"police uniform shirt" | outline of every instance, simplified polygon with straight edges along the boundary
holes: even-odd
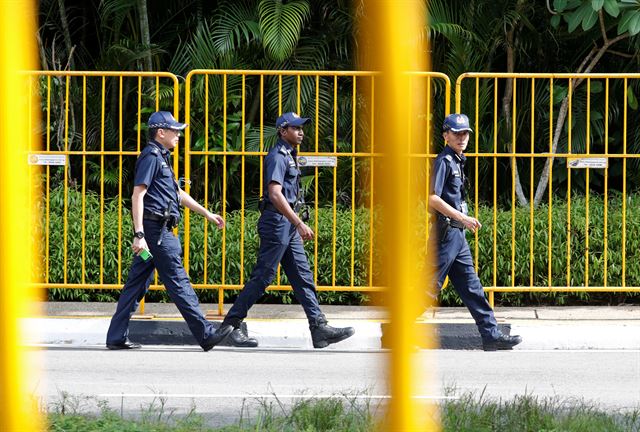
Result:
[[[431,183],[432,193],[440,197],[448,204],[457,210],[467,214],[467,207],[464,201],[464,165],[466,158],[463,154],[459,155],[448,146],[445,146],[444,150],[438,155],[434,162]]]
[[[162,215],[168,206],[170,215],[179,218],[179,192],[170,163],[170,152],[157,142],[151,140],[140,154],[136,162],[134,183],[136,186],[144,185],[148,188],[143,200],[145,211],[149,211],[158,215]]]
[[[279,183],[282,187],[282,193],[291,206],[296,202],[298,191],[298,177],[300,173],[295,160],[295,150],[287,143],[279,138],[276,145],[270,150],[265,158],[264,165],[264,185],[263,196],[268,198],[268,185],[272,182]]]

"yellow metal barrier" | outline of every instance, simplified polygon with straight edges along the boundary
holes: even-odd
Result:
[[[142,128],[149,114],[160,109],[172,111],[178,118],[178,80],[173,74],[160,72],[93,72],[68,71],[36,71],[31,73],[31,86],[41,93],[43,107],[43,126],[29,118],[30,131],[43,129],[44,151],[30,147],[30,163],[46,165],[44,172],[42,205],[44,277],[40,287],[53,288],[120,289],[123,283],[123,259],[130,251],[131,232],[123,232],[124,224],[130,222],[130,218],[123,220],[123,200],[130,196],[132,178],[124,179],[124,160],[135,160],[146,141]],[[117,238],[105,238],[105,214],[106,186],[112,189],[112,197],[117,200]],[[87,197],[96,195],[100,214],[98,226],[87,226]],[[80,200],[80,232],[70,232],[69,220],[70,204],[76,202],[78,195]],[[79,235],[81,243],[81,256],[70,256],[68,250],[70,235]],[[94,248],[87,248],[87,235],[96,235],[91,229],[99,231],[98,256]],[[62,243],[62,253],[55,257],[50,256],[53,237]],[[54,204],[63,208],[52,208],[53,190],[62,187],[62,199]],[[50,264],[62,261],[62,272],[52,278]],[[117,263],[117,269],[107,275],[105,269],[109,260]],[[108,174],[104,165],[117,159],[117,167]],[[61,224],[53,225],[52,212],[61,212]],[[174,171],[178,172],[178,149],[176,148],[173,161]],[[69,277],[70,266],[80,270],[80,276]],[[161,289],[157,279],[150,289]],[[89,192],[88,179],[94,183],[93,191]],[[93,168],[93,173],[87,171],[88,166]]]
[[[495,292],[639,292],[640,286],[627,284],[627,202],[628,160],[638,159],[638,154],[627,152],[630,95],[628,89],[633,80],[640,79],[640,74],[465,73],[458,78],[456,85],[456,111],[466,110],[475,125],[475,147],[471,144],[467,155],[474,159],[474,203],[476,218],[481,204],[479,184],[493,189],[491,199],[484,193],[484,202],[494,209],[490,228],[493,237],[491,254],[478,254],[478,235],[486,235],[486,230],[476,234],[475,263],[479,269],[491,267],[492,281],[482,280],[493,304]],[[511,186],[508,202],[511,212],[510,230],[511,248],[508,270],[498,258],[498,209],[501,204],[498,199],[499,189]],[[560,233],[553,229],[554,181],[566,184],[566,232]],[[611,183],[615,174],[621,194],[620,223],[614,227],[610,225],[609,203],[612,198]],[[517,260],[516,237],[522,231],[529,231],[528,260]],[[621,256],[613,264],[608,235],[613,230],[621,230]],[[577,187],[583,190],[585,206],[584,220],[572,210],[572,196]],[[516,210],[528,207],[529,226],[517,227]],[[559,253],[565,255],[565,272],[552,271],[552,263]],[[572,262],[572,250],[579,246],[585,248],[581,263]],[[603,239],[595,239],[591,233],[596,223],[603,225]],[[516,267],[528,266],[528,281],[516,276]],[[621,272],[621,284],[610,284],[612,269]],[[533,222],[546,219],[546,232],[536,232]],[[499,166],[506,164],[510,163],[510,175],[499,177]],[[593,209],[591,203],[597,193],[602,196],[603,205]],[[546,261],[546,275],[534,270],[541,259]],[[540,236],[546,237],[546,251],[535,248]],[[619,100],[623,108],[617,105],[615,119],[610,105]],[[553,160],[566,162],[565,168],[556,166],[555,177]],[[602,247],[596,251],[592,243],[602,240]],[[600,283],[593,280],[595,270],[601,274]],[[528,184],[519,173],[529,171]],[[498,280],[504,281],[505,269],[510,283],[499,284]],[[492,169],[492,177],[486,164],[478,165],[488,160]],[[609,134],[613,130],[622,131],[621,136]],[[576,265],[581,275],[580,280],[575,277]],[[561,251],[555,243],[566,242]],[[591,101],[598,95],[598,105]],[[613,88],[618,93],[610,94]]]
[[[323,163],[335,158],[333,166],[315,166],[313,170],[313,211],[312,228],[316,234],[312,260],[315,282],[319,280],[319,271],[331,275],[330,283],[319,284],[317,288],[324,291],[378,291],[382,289],[373,283],[375,259],[374,216],[376,203],[373,185],[376,161],[381,155],[375,151],[374,122],[385,120],[375,118],[375,72],[215,70],[193,70],[186,77],[185,121],[191,125],[185,143],[185,190],[196,195],[207,207],[216,206],[214,210],[227,218],[230,209],[241,217],[236,240],[239,251],[237,263],[228,264],[229,224],[222,232],[220,242],[209,245],[210,230],[207,222],[203,221],[202,237],[192,240],[189,210],[185,210],[184,261],[193,279],[195,265],[202,277],[192,282],[195,288],[218,289],[218,312],[222,315],[224,290],[242,288],[244,281],[246,229],[255,232],[255,220],[245,227],[247,210],[254,209],[262,189],[262,158],[275,138],[275,117],[290,109],[314,120],[306,133],[312,136],[313,144],[303,143],[300,155],[309,159],[323,156]],[[449,110],[450,82],[444,73],[413,73],[413,80],[426,80],[425,112],[415,113],[417,120],[407,119],[407,126],[417,133],[427,134],[428,149],[414,149],[414,155],[422,166],[425,195],[428,189],[428,163],[431,152],[432,113],[438,111],[443,117]],[[326,177],[332,177],[330,205],[332,213],[331,266],[320,270],[318,244],[320,201],[319,182]],[[355,268],[356,256],[355,245],[359,209],[366,209],[368,263],[362,276]],[[338,236],[338,206],[348,207],[351,213],[349,234]],[[350,185],[338,191],[338,172],[342,164],[350,168]],[[338,262],[336,249],[342,242],[350,242],[350,262]],[[337,283],[336,270],[340,267],[349,267],[349,283]],[[350,125],[338,125],[338,112],[345,107],[350,111]],[[238,203],[229,203],[229,187],[241,189]],[[291,286],[282,284],[279,270],[275,282],[269,289],[288,290]],[[212,172],[222,177],[220,190],[212,191],[210,185],[218,179],[210,177]],[[219,262],[211,263],[210,256],[217,253],[210,248],[221,248]],[[250,184],[246,182],[248,163],[255,169]],[[235,280],[230,280],[228,270],[231,266],[239,269]],[[202,251],[202,258],[194,259],[192,252],[194,247]],[[432,96],[438,90],[440,103],[434,103]],[[220,269],[216,279],[212,275],[214,269]],[[194,175],[193,163],[197,164],[198,174]],[[349,95],[340,99],[339,92]],[[324,137],[319,136],[323,128],[326,132]],[[355,283],[358,278],[367,283]],[[193,137],[201,137],[194,143]]]

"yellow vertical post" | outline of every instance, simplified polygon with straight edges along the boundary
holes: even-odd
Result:
[[[205,94],[204,99],[204,127],[205,131],[204,142],[204,150],[205,154],[203,155],[204,161],[204,207],[208,209],[208,200],[209,192],[208,188],[209,182],[209,171],[208,167],[209,161],[209,120],[210,116],[209,111],[209,74],[204,74],[204,81]],[[208,237],[208,220],[204,218],[204,227],[203,262],[203,283],[208,284]],[[219,290],[220,293],[223,290]]]
[[[0,170],[0,223],[3,228],[2,243],[0,249],[0,300],[3,306],[3,312],[0,316],[0,417],[0,431],[34,431],[43,429],[34,402],[27,394],[27,378],[38,374],[29,369],[23,352],[18,346],[22,339],[17,320],[27,314],[30,277],[35,273],[35,242],[24,241],[33,235],[32,225],[38,218],[31,215],[33,207],[29,201],[30,187],[27,148],[33,128],[29,128],[28,121],[30,117],[35,125],[40,123],[38,113],[40,105],[38,100],[28,101],[35,96],[33,92],[28,92],[28,75],[23,71],[36,68],[34,39],[35,27],[34,1],[14,1],[0,3],[0,95],[0,135],[1,142],[10,144],[3,149],[2,166]],[[33,149],[39,148],[39,144],[34,144]]]
[[[492,243],[493,247],[493,269],[492,273],[493,277],[492,282],[493,287],[496,287],[497,283],[497,187],[497,158],[496,156],[498,147],[497,143],[498,137],[498,79],[494,77],[494,89],[493,108],[494,112],[493,121],[494,140],[493,151],[494,155],[493,160],[493,239]],[[491,291],[489,294],[489,301],[491,306],[494,307],[495,296],[495,292]]]
[[[607,159],[607,166],[604,171],[604,217],[603,224],[604,228],[603,230],[604,234],[603,245],[603,286],[608,287],[608,186],[609,164]],[[609,80],[608,77],[605,81],[605,115],[604,124],[605,128],[604,137],[604,151],[607,158],[609,155],[609,148],[608,143],[609,131],[608,127],[609,117]]]
[[[416,253],[423,238],[415,235],[417,226],[406,222],[421,220],[415,214],[407,214],[408,209],[415,211],[418,207],[415,197],[419,196],[416,182],[411,182],[417,189],[410,191],[407,164],[413,148],[423,148],[424,134],[413,134],[404,126],[411,112],[423,110],[425,92],[421,89],[409,93],[410,71],[426,69],[427,50],[424,45],[426,39],[423,35],[426,23],[420,20],[426,16],[425,3],[418,0],[406,0],[400,8],[395,2],[368,1],[360,45],[366,51],[359,57],[365,61],[364,67],[380,70],[382,75],[376,82],[377,105],[375,136],[384,159],[379,168],[381,181],[375,184],[376,193],[381,197],[384,223],[376,227],[376,238],[381,239],[384,247],[379,249],[383,255],[382,281],[387,287],[391,320],[390,331],[391,352],[390,361],[390,389],[392,397],[389,414],[386,418],[385,430],[404,431],[439,430],[436,408],[418,395],[431,388],[424,372],[424,361],[419,361],[414,348],[418,340],[414,314],[417,297],[428,287],[427,276],[417,269],[425,267],[419,261],[427,258]]]

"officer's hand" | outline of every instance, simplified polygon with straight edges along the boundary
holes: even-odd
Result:
[[[476,231],[482,227],[482,224],[475,218],[468,216],[464,216],[462,222],[466,229],[467,229],[475,233]]]
[[[218,228],[221,229],[225,226],[225,222],[223,218],[220,216],[216,214],[209,212],[206,216],[207,220],[211,221],[211,222],[215,223]]]
[[[314,233],[304,222],[300,222],[302,223],[299,223],[297,227],[296,226],[297,231],[303,240],[309,240],[313,239],[314,235]]]
[[[140,239],[136,237],[135,236],[133,242],[132,247],[133,251],[136,255],[140,253],[143,249],[148,249],[148,246],[145,239],[144,238]]]

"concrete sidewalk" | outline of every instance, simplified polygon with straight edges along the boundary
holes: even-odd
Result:
[[[640,306],[557,307],[496,308],[496,318],[503,331],[521,335],[525,341],[515,349],[640,349]],[[110,318],[115,309],[115,303],[79,303],[45,302],[35,306],[39,313],[22,320],[30,335],[27,344],[103,346]],[[301,307],[297,305],[277,305],[255,304],[246,322],[250,335],[256,337],[263,348],[293,348],[308,349],[312,347],[307,322]],[[352,338],[327,348],[339,350],[375,350],[387,347],[385,336],[388,324],[388,315],[384,308],[365,306],[323,306],[323,311],[333,326],[354,326],[357,332]],[[153,303],[145,305],[145,314],[135,316],[131,324],[131,339],[142,343],[156,345],[191,345],[196,343],[173,303]],[[480,349],[480,340],[475,325],[466,308],[436,308],[422,315],[419,328],[426,332],[428,327],[439,335],[441,347],[447,349]],[[203,304],[202,309],[212,321],[219,321],[223,318],[217,315],[217,305]],[[231,305],[225,305],[226,312]]]

